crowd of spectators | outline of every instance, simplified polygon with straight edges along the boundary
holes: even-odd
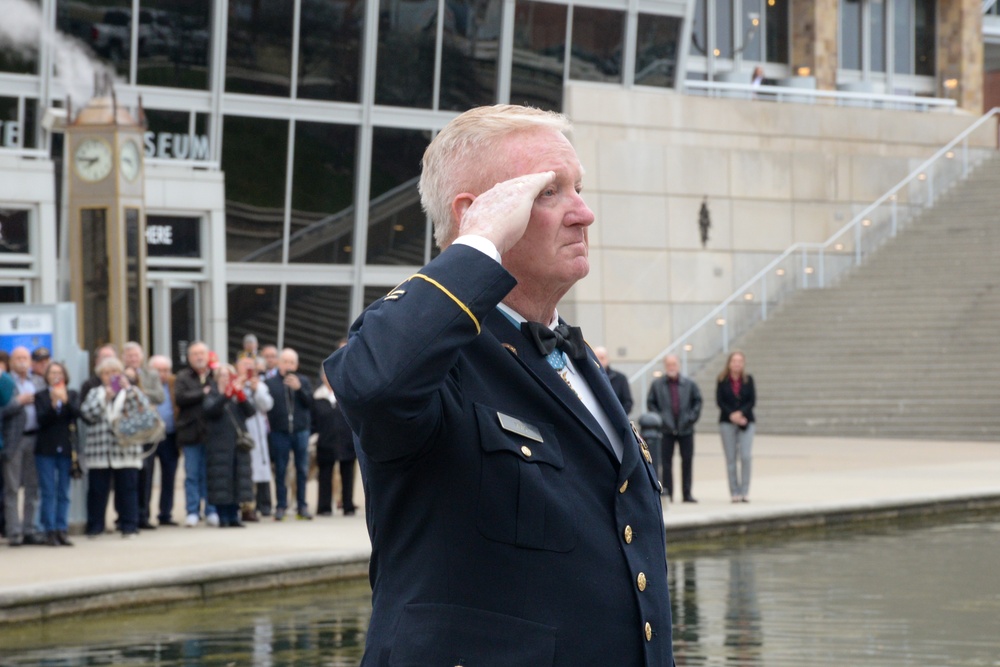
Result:
[[[113,502],[116,530],[126,539],[163,526],[239,527],[268,518],[279,522],[292,515],[299,520],[313,520],[306,493],[312,459],[319,471],[318,515],[354,514],[353,489],[355,458],[352,436],[331,389],[320,372],[319,389],[301,369],[295,349],[259,344],[254,334],[246,334],[242,351],[231,365],[200,341],[189,344],[184,365],[174,373],[171,359],[157,354],[147,360],[142,345],[128,341],[120,351],[108,344],[94,351],[92,373],[77,386],[62,363],[52,361],[49,349],[20,347],[0,354],[0,529],[10,546],[35,545],[70,546],[71,479],[82,479],[86,486],[84,535],[94,538],[107,533],[108,503]],[[149,443],[123,436],[124,404],[139,412],[154,412],[162,426]],[[183,465],[183,515],[175,508],[177,473]],[[337,464],[342,494],[335,507],[333,496]],[[155,487],[159,486],[158,505],[153,507]]]

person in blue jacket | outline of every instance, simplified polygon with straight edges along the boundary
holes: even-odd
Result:
[[[566,135],[572,129],[564,115],[523,107],[502,105],[472,109],[458,116],[439,133],[424,154],[420,189],[423,206],[433,222],[441,255],[368,308],[351,327],[348,344],[327,359],[323,368],[356,438],[372,551],[370,571],[374,605],[362,665],[667,666],[673,665],[670,606],[660,485],[647,447],[629,421],[592,351],[556,311],[560,298],[589,271],[588,230],[595,216],[581,197],[583,169]]]

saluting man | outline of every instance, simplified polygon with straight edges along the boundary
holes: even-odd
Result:
[[[363,665],[668,666],[673,664],[670,608],[660,490],[648,449],[632,428],[599,363],[577,329],[560,320],[556,308],[561,297],[588,272],[588,229],[595,217],[581,197],[583,169],[566,135],[572,127],[563,115],[521,107],[502,105],[472,109],[446,125],[424,153],[420,192],[442,254],[365,311],[352,327],[348,344],[325,361],[324,370],[357,438],[372,545],[373,610]]]

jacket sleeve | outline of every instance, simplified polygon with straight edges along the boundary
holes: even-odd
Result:
[[[700,390],[697,384],[692,379],[691,383],[692,387],[691,400],[691,404],[692,424],[699,420],[703,402]]]
[[[296,393],[295,399],[307,412],[310,411],[313,404],[313,389],[309,380],[304,374],[298,374],[301,385],[299,389]]]
[[[257,389],[254,393],[253,398],[254,405],[257,410],[264,412],[269,412],[272,408],[274,404],[274,400],[267,385],[264,381],[259,381]]]
[[[59,415],[51,401],[50,395],[48,391],[44,391],[34,394],[34,401],[37,419],[39,427],[43,427],[48,426],[58,421]]]
[[[182,375],[179,375],[175,381],[175,395],[174,399],[176,404],[179,408],[189,407],[201,403],[205,395],[201,384],[187,372]]]
[[[203,396],[203,403],[204,415],[210,419],[220,419],[223,415],[223,411],[228,400],[226,396],[213,389],[207,394]]]
[[[647,397],[647,411],[652,412],[660,413],[660,409],[658,391],[658,383],[654,381],[651,385]]]
[[[102,384],[90,390],[81,408],[81,415],[88,423],[93,424],[97,423],[102,419],[106,404],[106,393]]]
[[[447,247],[437,258],[366,310],[352,326],[347,345],[335,352],[324,364],[325,373],[353,431],[358,435],[362,450],[374,461],[388,461],[414,455],[424,449],[442,425],[447,391],[460,392],[460,378],[454,375],[456,362],[462,349],[474,341],[481,332],[481,322],[511,290],[517,282],[499,263],[477,250],[460,244]]]
[[[151,403],[155,406],[163,403],[166,397],[162,383],[157,373],[143,367],[139,372],[139,376],[141,388]]]
[[[748,376],[745,383],[746,391],[741,393],[743,399],[739,408],[744,414],[749,414],[755,406],[755,384],[752,376]]]

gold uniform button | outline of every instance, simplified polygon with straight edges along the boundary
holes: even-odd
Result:
[[[527,446],[525,445],[521,447],[521,451],[525,457],[531,457],[532,453],[531,449]]]
[[[645,591],[647,582],[645,574],[642,572],[640,572],[637,577],[637,585],[640,592]]]
[[[619,493],[624,493],[626,490],[628,486],[628,481],[627,479],[619,489]]]
[[[645,637],[647,641],[651,641],[652,637],[652,628],[649,622],[647,622],[644,627]]]
[[[627,544],[631,544],[633,536],[633,531],[630,525],[627,525],[624,530],[624,538]]]

